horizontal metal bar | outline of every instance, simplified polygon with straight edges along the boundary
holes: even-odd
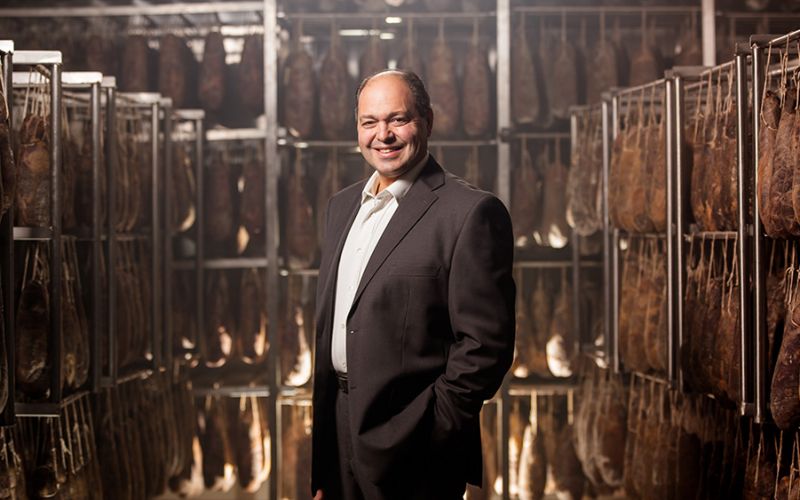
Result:
[[[720,240],[732,240],[738,237],[738,231],[701,231],[693,230],[696,228],[690,228],[690,232],[684,235],[685,241],[690,241],[694,238]]]
[[[511,9],[516,13],[551,14],[597,14],[606,13],[639,15],[643,13],[680,14],[689,14],[701,11],[699,6],[597,6],[587,6],[519,6]]]
[[[44,241],[52,239],[53,233],[49,227],[20,227],[18,226],[13,228],[13,237],[15,241]]]
[[[89,395],[89,391],[80,391],[64,398],[58,403],[15,403],[15,414],[19,417],[58,417],[62,409]]]
[[[632,233],[626,232],[619,230],[621,238],[630,239],[664,239],[668,236],[666,233]]]
[[[508,390],[508,395],[515,397],[529,397],[534,394],[542,396],[557,395],[567,394],[570,391],[579,389],[578,385],[574,383],[546,385],[543,386],[539,384],[526,384],[512,381]]]
[[[397,17],[417,20],[424,21],[437,22],[441,19],[452,20],[466,20],[496,17],[496,11],[486,11],[484,12],[377,12],[372,13],[368,12],[334,13],[292,13],[278,12],[276,16],[280,19],[309,21],[329,24],[331,20],[338,19],[357,19],[361,20],[378,19],[384,19],[387,17]]]
[[[726,19],[765,19],[778,18],[781,20],[792,20],[800,18],[800,14],[793,14],[792,12],[784,11],[770,11],[772,12],[764,11],[729,11],[720,11],[716,12],[716,17],[722,17]]]
[[[56,7],[38,8],[33,7],[25,8],[0,8],[0,18],[21,17],[35,18],[90,17],[123,17],[141,15],[153,16],[191,14],[208,14],[228,12],[238,12],[263,11],[264,5],[261,1],[224,2],[219,2],[148,4],[117,6]]]
[[[248,128],[246,129],[211,129],[206,131],[206,140],[210,142],[221,141],[246,140],[262,140],[266,138],[266,130],[253,128]]]
[[[280,275],[285,277],[290,275],[297,276],[319,276],[319,269],[303,269],[297,270],[285,269],[281,269],[279,273]]]
[[[664,86],[664,78],[659,79],[639,85],[630,87],[617,87],[612,90],[613,95],[620,96],[633,93],[640,92],[643,90],[648,90],[654,87],[659,88]]]
[[[173,114],[176,119],[187,120],[194,120],[203,119],[205,116],[205,111],[201,109],[174,109]]]
[[[119,106],[125,106],[129,103],[145,105],[151,106],[150,105],[161,102],[161,94],[149,92],[118,92],[117,96],[119,100],[117,104]]]
[[[284,387],[280,389],[278,399],[278,404],[298,406],[310,406],[312,401],[312,395],[310,390],[302,388],[288,387]]]
[[[259,268],[268,267],[268,259],[264,258],[223,258],[221,259],[209,259],[204,261],[203,267],[206,269],[238,269]]]
[[[106,76],[104,75],[101,83],[101,87],[104,88],[115,88],[117,87],[116,78],[115,76]]]
[[[193,387],[192,391],[195,396],[214,396],[237,397],[245,396],[264,397],[269,397],[271,393],[269,386],[220,386],[218,387]]]
[[[0,40],[0,52],[7,54],[15,52],[14,51],[14,41],[10,40]]]
[[[648,381],[657,383],[661,385],[669,386],[670,385],[669,381],[664,378],[655,375],[647,374],[635,371],[631,372],[631,376],[639,378]]]
[[[75,87],[87,87],[93,84],[102,84],[103,80],[103,75],[99,72],[88,72],[62,72],[62,88]],[[39,73],[15,71],[12,75],[12,80],[14,85],[24,86],[33,85],[45,85],[49,84],[49,78]]]
[[[800,30],[796,30],[786,34],[772,38],[765,43],[761,42],[761,40],[755,36],[751,37],[751,43],[754,43],[758,46],[764,48],[770,45],[775,45],[786,44],[786,43],[800,38]]]
[[[676,66],[664,72],[667,78],[671,78],[680,77],[686,79],[695,79],[707,76],[708,72],[713,71],[714,67],[704,66]]]
[[[174,131],[170,137],[170,141],[175,142],[184,142],[195,141],[197,137],[196,133],[192,131]]]
[[[20,65],[51,64],[62,64],[62,53],[59,51],[42,51],[20,50],[14,53],[13,65]],[[0,12],[0,19],[5,16]],[[36,9],[40,11],[45,9]]]
[[[571,135],[567,132],[517,132],[511,136],[515,138],[536,139],[569,139]]]
[[[225,37],[241,37],[256,34],[263,35],[264,31],[263,24],[241,24],[223,25],[216,24],[208,26],[171,26],[149,27],[138,26],[136,27],[129,27],[126,31],[127,36],[133,36],[137,35],[149,37],[159,37],[168,34],[173,34],[182,38],[203,38],[211,32],[219,32]]]

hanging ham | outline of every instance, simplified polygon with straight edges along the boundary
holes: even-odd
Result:
[[[428,67],[434,69],[427,77],[426,85],[430,94],[431,104],[435,119],[434,135],[442,137],[451,137],[457,133],[460,121],[460,111],[458,89],[456,74],[454,53],[445,40],[443,22],[440,22],[438,35],[431,49]]]
[[[464,72],[461,95],[469,97],[462,100],[462,119],[464,131],[468,137],[479,137],[485,135],[489,130],[491,115],[491,73],[488,63],[488,57],[485,51],[481,48],[476,23],[470,45],[464,63]]]

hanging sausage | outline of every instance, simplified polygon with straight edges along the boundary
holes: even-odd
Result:
[[[313,209],[308,198],[305,168],[302,162],[302,154],[299,148],[295,154],[295,161],[287,180],[287,194],[286,199],[287,209],[286,238],[287,262],[290,269],[301,269],[309,267],[313,262],[317,248]]]
[[[203,109],[210,113],[218,113],[222,107],[225,94],[225,80],[226,54],[222,34],[218,31],[211,31],[205,36],[202,62],[200,66],[197,94]]]
[[[302,36],[302,24],[299,23],[291,51],[285,62],[283,72],[283,115],[287,129],[292,136],[303,138],[309,137],[312,132],[316,110],[316,101],[315,97],[316,91],[312,57],[302,46],[300,40]]]
[[[515,29],[514,35],[514,42],[511,48],[512,63],[511,68],[511,108],[514,122],[519,125],[525,125],[534,123],[540,114],[541,108],[541,99],[539,83],[540,75],[538,75],[533,53],[531,52],[525,27],[525,13],[520,13],[519,23]]]
[[[434,136],[451,137],[457,133],[460,120],[460,111],[458,89],[456,78],[455,60],[453,52],[446,42],[444,35],[444,22],[440,19],[438,35],[431,50],[431,54],[428,65],[429,68],[436,69],[428,74],[426,83],[430,96],[436,125],[433,131]]]
[[[479,137],[484,135],[488,132],[490,124],[491,102],[491,73],[486,52],[481,48],[478,29],[478,20],[476,19],[473,25],[473,32],[469,48],[464,63],[464,72],[461,95],[468,98],[462,99],[462,118],[464,131],[468,137]]]
[[[347,70],[347,64],[346,55],[342,46],[337,27],[334,22],[331,26],[331,41],[330,46],[323,59],[320,74],[325,76],[319,80],[319,111],[320,121],[323,137],[330,140],[343,138],[344,134],[351,130],[351,108],[349,100],[351,87]]]

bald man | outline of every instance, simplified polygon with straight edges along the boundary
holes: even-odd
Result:
[[[429,97],[420,77],[409,71],[385,71],[366,78],[358,88],[356,114],[359,150],[375,171],[370,177],[336,194],[328,203],[317,296],[317,324],[313,403],[312,490],[315,499],[377,500],[390,499],[455,499],[463,496],[467,483],[481,485],[482,475],[479,415],[483,402],[495,394],[512,362],[515,326],[515,287],[512,277],[513,243],[511,220],[503,204],[492,194],[480,190],[444,170],[427,151],[434,120]]]

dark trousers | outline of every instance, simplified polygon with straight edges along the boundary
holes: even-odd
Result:
[[[420,477],[410,477],[405,480],[403,489],[408,488],[407,492],[401,491],[400,487],[391,488],[392,491],[386,491],[367,481],[359,478],[357,467],[354,462],[352,439],[349,422],[348,399],[348,394],[339,390],[336,399],[335,410],[338,457],[339,484],[333,485],[324,492],[326,500],[392,500],[396,499],[411,500],[459,500],[463,498],[466,485],[463,481],[446,481],[434,473],[430,476]]]

